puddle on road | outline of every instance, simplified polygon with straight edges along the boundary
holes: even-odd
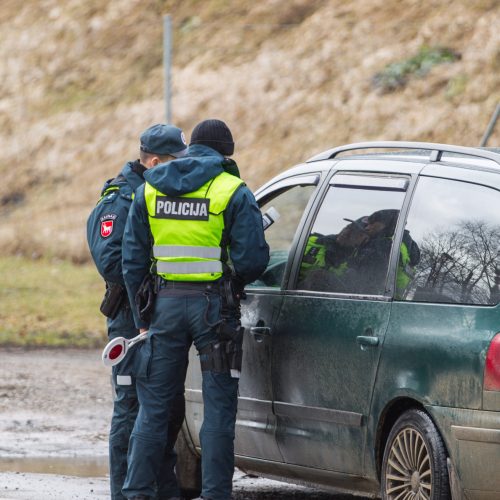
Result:
[[[27,457],[25,458],[0,458],[0,472],[13,472],[36,473],[52,474],[85,477],[105,477],[108,473],[108,457],[88,458],[77,457],[73,458],[69,457]]]

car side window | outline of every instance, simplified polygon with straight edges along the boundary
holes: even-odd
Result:
[[[272,206],[279,215],[279,219],[268,228],[265,233],[266,240],[270,248],[270,261],[265,271],[258,280],[246,286],[249,287],[273,287],[277,288],[281,286],[292,243],[305,209],[312,195],[316,188],[316,184],[297,184],[280,188],[266,197],[260,211],[265,214]]]
[[[404,178],[390,178],[336,174],[325,197],[306,241],[298,277],[297,288],[302,290],[341,293],[379,295],[384,293],[387,273],[395,228],[405,195],[408,180]]]
[[[423,177],[419,180],[409,213],[404,235],[411,235],[412,241],[417,243],[420,255],[419,259],[414,267],[410,266],[403,282],[399,283],[399,298],[408,301],[491,305],[499,303],[500,265],[500,227],[498,213],[500,202],[500,191],[479,185],[464,182],[438,178]],[[401,255],[398,269],[405,270],[412,259],[411,245],[405,255]]]

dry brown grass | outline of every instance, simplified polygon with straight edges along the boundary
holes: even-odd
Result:
[[[174,21],[174,122],[189,132],[199,119],[218,116],[229,123],[237,140],[236,158],[249,185],[254,188],[269,177],[317,152],[342,143],[374,139],[427,140],[477,146],[500,95],[500,8],[495,0],[468,1],[418,0],[292,0],[240,1],[218,0],[67,0],[27,0],[23,2],[4,0],[0,11],[1,55],[0,144],[3,154],[0,191],[0,252],[5,254],[44,255],[70,258],[77,262],[88,259],[85,238],[85,220],[105,179],[116,174],[124,162],[137,156],[137,135],[151,123],[164,121],[161,14],[171,13]],[[422,46],[446,46],[462,54],[458,62],[436,66],[424,77],[411,79],[404,88],[382,96],[371,84],[372,77],[388,64],[415,56]],[[491,145],[500,143],[500,125],[491,140]]]

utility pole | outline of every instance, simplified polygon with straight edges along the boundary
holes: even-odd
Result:
[[[500,103],[497,105],[492,117],[482,138],[480,143],[480,147],[485,147],[489,138],[493,132],[495,126],[497,121],[500,114]]]
[[[171,16],[166,14],[163,18],[163,61],[165,77],[164,78],[164,96],[165,108],[166,124],[172,124],[172,105],[171,76],[172,54],[172,29]]]

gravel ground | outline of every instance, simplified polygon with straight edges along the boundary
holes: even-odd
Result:
[[[100,351],[0,349],[0,500],[97,500],[109,498],[107,474],[107,436],[112,404],[109,376],[111,372],[100,363]],[[241,500],[349,500],[355,497],[333,494],[246,475],[236,470],[234,481],[234,500]]]

